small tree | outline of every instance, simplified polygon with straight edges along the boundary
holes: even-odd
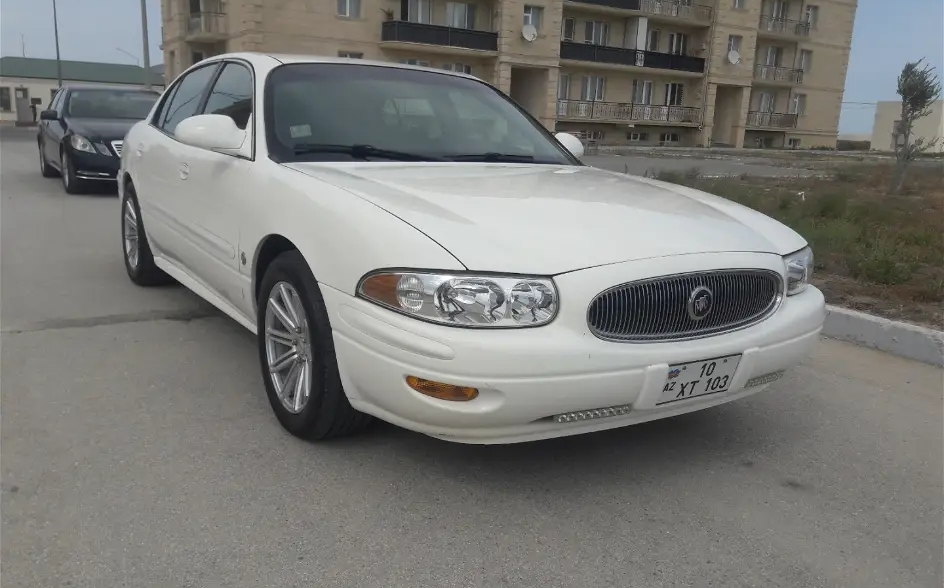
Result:
[[[932,148],[939,141],[938,137],[927,139],[920,137],[913,141],[911,137],[915,121],[930,114],[933,103],[940,97],[942,88],[934,67],[923,63],[923,58],[915,62],[907,62],[897,80],[897,92],[901,99],[901,111],[899,127],[894,131],[896,136],[895,149],[897,163],[895,176],[892,187],[892,193],[898,193],[902,188],[908,166],[919,154]]]

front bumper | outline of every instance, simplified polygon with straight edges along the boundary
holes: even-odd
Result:
[[[586,323],[586,309],[593,297],[608,287],[644,277],[715,268],[765,268],[782,271],[781,257],[761,254],[709,254],[616,264],[555,276],[561,295],[561,313],[552,324],[540,328],[491,331],[452,328],[426,323],[388,311],[324,285],[322,291],[331,321],[342,382],[353,407],[396,425],[447,440],[468,443],[511,443],[597,431],[673,416],[725,403],[761,391],[766,385],[745,387],[749,380],[796,366],[817,344],[826,313],[822,292],[812,287],[798,295],[786,298],[777,312],[763,322],[740,331],[690,341],[632,344],[601,341],[590,333]],[[666,381],[668,365],[743,353],[729,391],[656,407],[656,400]],[[440,382],[479,388],[480,396],[469,402],[442,401],[415,392],[404,381],[409,375]],[[623,405],[633,405],[626,414],[576,422],[557,423],[553,415]]]
[[[115,181],[117,177],[120,166],[120,158],[114,155],[105,155],[97,153],[94,154],[73,149],[70,153],[75,171],[76,178],[83,180]]]

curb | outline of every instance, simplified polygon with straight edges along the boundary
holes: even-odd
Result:
[[[827,314],[822,334],[827,337],[853,343],[905,358],[937,366],[944,367],[944,332],[883,318],[852,310],[827,305]]]

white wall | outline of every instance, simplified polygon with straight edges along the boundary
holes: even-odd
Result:
[[[54,90],[58,87],[56,80],[25,78],[0,77],[0,87],[10,88],[11,107],[9,111],[0,111],[0,122],[12,122],[17,121],[15,89],[20,88],[27,88],[30,98],[42,98],[42,103],[37,109],[37,114],[49,104]],[[141,87],[140,85],[120,84],[101,84],[71,80],[63,80],[63,85],[72,84],[112,87]],[[163,85],[156,85],[152,87],[158,91],[163,91]],[[31,120],[32,114],[28,113]]]
[[[884,101],[877,103],[871,139],[871,149],[879,151],[893,151],[892,137],[894,122],[900,119],[901,105],[900,101]],[[923,138],[927,141],[934,138],[938,138],[937,144],[932,152],[944,152],[944,100],[940,100],[933,105],[931,114],[916,121],[913,130],[913,138]]]

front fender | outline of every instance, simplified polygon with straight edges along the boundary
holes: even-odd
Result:
[[[387,267],[411,267],[440,269],[456,271],[466,269],[454,256],[420,231],[399,218],[350,192],[275,163],[263,160],[259,162],[260,170],[256,197],[248,199],[247,217],[241,236],[241,253],[254,261],[249,269],[255,291],[256,263],[265,240],[274,234],[289,240],[302,254],[318,281],[342,292],[353,295],[360,279],[370,271]]]

